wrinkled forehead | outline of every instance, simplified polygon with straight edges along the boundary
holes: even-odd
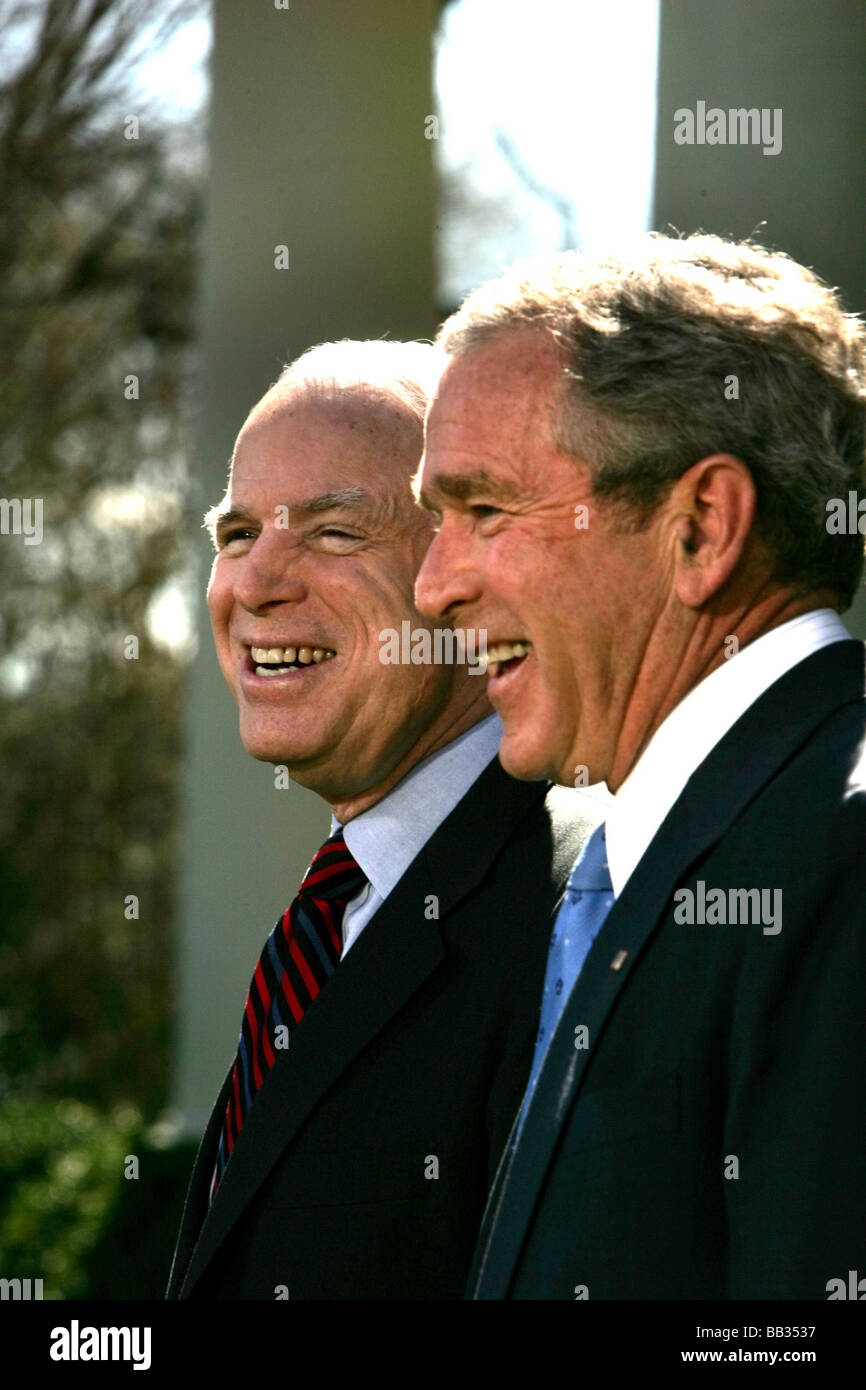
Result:
[[[342,389],[278,384],[252,409],[237,439],[221,510],[269,507],[277,500],[293,509],[318,511],[348,508],[380,528],[416,512],[410,480],[417,467],[422,449],[422,422],[409,407],[380,391],[357,388]]]
[[[437,393],[427,412],[422,478],[425,489],[456,468],[463,472],[469,464],[500,460],[512,463],[550,445],[556,408],[560,400],[564,381],[560,357],[547,335],[526,331],[490,340],[452,359],[442,376]]]
[[[524,329],[492,338],[451,359],[441,377],[437,391],[427,408],[427,432],[456,424],[505,431],[541,419],[549,420],[551,411],[560,398],[564,378],[561,355],[549,335],[538,330]]]

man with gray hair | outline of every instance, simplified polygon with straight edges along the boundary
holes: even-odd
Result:
[[[418,578],[415,600],[428,617],[487,628],[490,699],[503,720],[502,765],[517,777],[608,783],[611,809],[575,864],[553,927],[532,1074],[485,1217],[469,1291],[477,1298],[844,1298],[866,1250],[866,971],[866,716],[863,648],[839,621],[862,579],[866,370],[863,327],[817,277],[783,255],[705,235],[646,238],[632,257],[588,260],[574,253],[522,267],[474,292],[439,335],[450,358],[428,416],[420,495],[441,521]]]
[[[239,708],[241,740],[251,756],[288,767],[294,780],[320,795],[332,810],[331,832],[264,946],[249,989],[236,1056],[225,1078],[195,1162],[168,1297],[260,1299],[460,1298],[487,1192],[528,1075],[546,954],[545,921],[590,824],[575,797],[509,779],[495,759],[501,728],[486,699],[483,673],[442,652],[413,602],[413,583],[431,534],[430,517],[415,503],[409,482],[421,454],[424,410],[442,364],[430,345],[344,342],[314,348],[291,366],[251,412],[236,442],[227,494],[207,518],[217,550],[207,595],[219,662]],[[407,660],[383,662],[383,639],[406,624],[413,636]]]

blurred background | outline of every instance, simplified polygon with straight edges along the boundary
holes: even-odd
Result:
[[[866,11],[859,0],[604,1],[382,0],[0,0],[0,1045],[0,1278],[42,1279],[46,1298],[162,1297],[195,1147],[235,1048],[246,988],[263,940],[328,828],[325,806],[298,786],[275,790],[272,768],[249,759],[239,744],[235,710],[212,655],[203,599],[209,561],[200,516],[222,493],[233,442],[247,412],[288,361],[313,343],[337,337],[428,337],[471,287],[518,256],[574,246],[593,251],[654,226],[756,236],[812,266],[860,312],[866,307]],[[782,111],[782,148],[676,144],[674,112],[698,104]],[[22,533],[23,500],[42,501],[42,537]],[[866,636],[864,592],[845,619],[854,635]]]

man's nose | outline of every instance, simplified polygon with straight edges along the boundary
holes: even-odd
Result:
[[[418,611],[433,620],[455,617],[461,606],[479,600],[482,590],[481,577],[470,553],[471,539],[446,517],[427,551],[415,583],[415,600]]]
[[[235,577],[234,594],[237,601],[252,614],[268,606],[281,603],[299,603],[307,594],[308,588],[300,572],[296,549],[288,544],[285,533],[278,533],[272,528],[261,533],[242,560]]]

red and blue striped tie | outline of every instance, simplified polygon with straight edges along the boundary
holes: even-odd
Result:
[[[316,852],[295,899],[273,928],[257,964],[248,993],[210,1192],[211,1203],[253,1100],[275,1060],[275,1036],[278,1026],[293,1031],[334,971],[342,952],[342,920],[346,905],[368,880],[347,849],[340,829]]]

